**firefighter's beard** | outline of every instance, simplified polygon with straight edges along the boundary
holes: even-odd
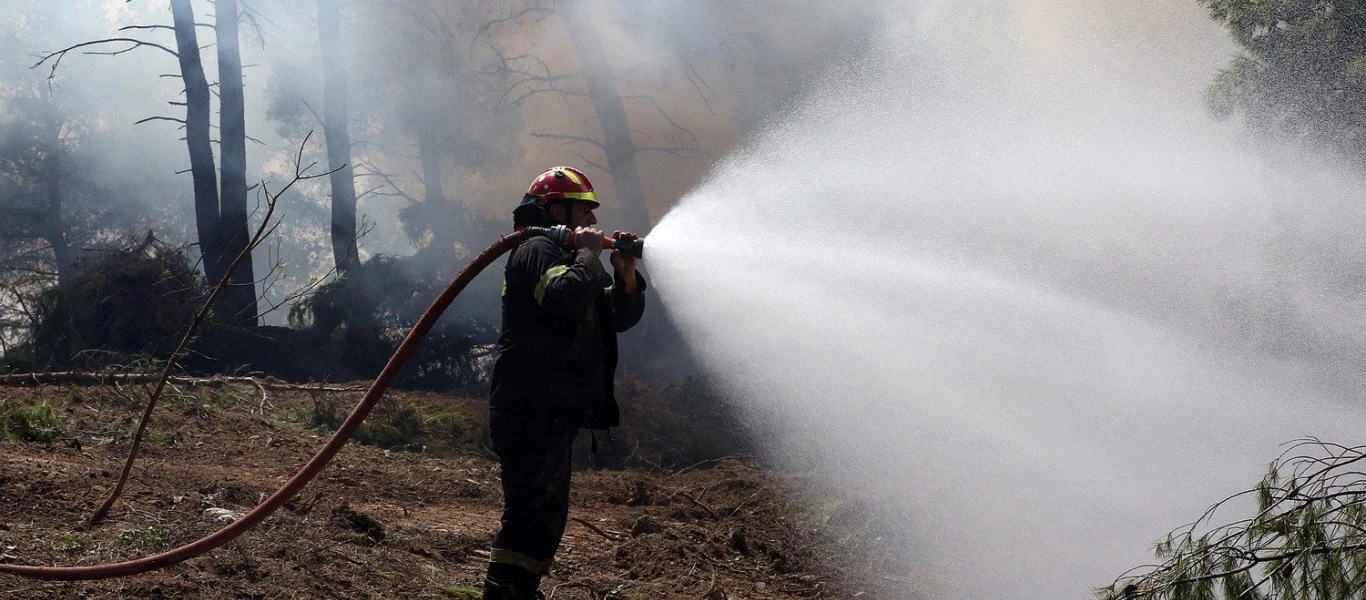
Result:
[[[843,505],[813,507],[816,523],[836,537],[859,532],[898,551],[908,598],[1081,598],[1132,566],[1151,562],[1151,544],[1228,494],[1253,486],[1283,443],[1309,434],[1353,444],[1366,428],[1360,413],[1338,400],[1366,396],[1358,365],[1366,349],[1366,299],[1339,281],[1362,269],[1362,181],[1338,176],[1327,159],[1282,161],[1271,172],[1225,128],[1208,123],[1195,101],[1177,106],[1169,98],[1199,97],[1199,86],[1125,98],[1066,76],[969,72],[897,50],[875,53],[853,74],[831,79],[791,114],[722,164],[653,229],[645,249],[654,291],[692,350],[761,432],[770,455],[854,498]]]

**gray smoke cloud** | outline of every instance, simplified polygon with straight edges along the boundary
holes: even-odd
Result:
[[[535,12],[517,20],[508,18],[537,2],[343,2],[343,44],[351,90],[352,127],[361,215],[370,228],[360,243],[362,256],[413,253],[452,236],[459,246],[447,262],[484,245],[506,229],[509,212],[532,177],[553,164],[577,164],[587,169],[604,195],[604,224],[620,221],[611,175],[599,168],[604,158],[592,145],[573,145],[535,134],[556,133],[601,139],[593,110],[568,82],[581,68],[569,47],[566,18]],[[651,209],[657,218],[737,141],[795,98],[808,80],[878,27],[880,12],[852,4],[820,2],[716,3],[699,10],[693,3],[661,0],[629,3],[586,1],[573,4],[602,36],[639,145],[684,148],[686,153],[641,152],[640,163]],[[170,30],[119,28],[170,24],[167,3],[75,0],[64,3],[17,1],[1,42],[5,83],[42,88],[92,127],[82,143],[120,149],[99,153],[89,172],[117,193],[106,198],[147,219],[117,226],[132,230],[152,228],[172,243],[194,242],[188,159],[177,123],[166,119],[134,125],[146,117],[180,117],[181,86],[175,57],[149,46],[111,57],[83,53],[126,49],[124,43],[86,48],[67,55],[50,83],[47,68],[29,69],[38,55],[82,42],[111,37],[133,37],[174,47]],[[313,1],[246,2],[242,46],[246,84],[249,181],[280,185],[290,179],[300,142],[313,130],[303,161],[327,168],[321,136],[321,63]],[[271,300],[328,271],[326,179],[296,185],[278,210],[284,222],[274,243],[256,253],[257,264],[279,266]],[[512,76],[498,70],[497,57],[532,55],[566,79],[570,95],[539,94],[520,104],[506,102]],[[427,194],[416,134],[435,131],[443,161],[441,178],[449,210],[412,210]],[[204,64],[209,80],[216,80],[212,29],[201,28]],[[213,3],[194,2],[199,21],[211,21]],[[447,230],[438,235],[420,229],[432,224]],[[437,276],[451,265],[431,265]]]

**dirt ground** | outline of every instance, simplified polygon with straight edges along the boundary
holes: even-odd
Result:
[[[0,441],[0,561],[25,564],[84,565],[137,558],[189,542],[221,527],[218,514],[244,512],[282,484],[320,445],[326,435],[297,418],[316,406],[316,394],[273,391],[264,403],[258,390],[182,389],[158,408],[134,476],[108,521],[94,527],[85,521],[109,494],[121,467],[144,396],[101,387],[47,386],[0,388],[0,409],[45,404],[52,408],[64,438],[50,443]],[[393,451],[352,443],[293,501],[243,537],[204,556],[158,572],[99,582],[53,583],[0,575],[0,598],[476,598],[501,506],[497,465],[473,443],[419,452]],[[697,599],[890,598],[829,535],[821,534],[821,516],[809,507],[838,503],[838,498],[820,497],[799,479],[779,475],[746,459],[725,458],[677,470],[576,470],[569,528],[553,571],[542,586],[548,597],[560,599]],[[415,394],[417,401],[467,406],[477,416],[481,399]],[[359,395],[339,394],[349,406]]]

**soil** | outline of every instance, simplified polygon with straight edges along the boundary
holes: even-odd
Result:
[[[107,521],[93,526],[85,522],[107,496],[122,465],[145,395],[109,387],[0,387],[0,408],[47,403],[59,419],[63,439],[48,443],[0,441],[0,561],[44,565],[86,565],[137,558],[196,540],[249,509],[279,486],[320,447],[325,435],[298,417],[317,406],[316,394],[220,388],[182,389],[162,400],[129,485]],[[476,598],[502,505],[497,465],[470,435],[464,442],[418,452],[394,451],[351,443],[304,492],[254,530],[212,553],[160,571],[119,579],[76,583],[44,582],[0,574],[0,598]],[[838,503],[837,497],[813,497],[813,487],[744,459],[722,458],[678,470],[576,470],[570,522],[554,568],[541,589],[556,599],[701,599],[890,598],[822,528],[821,518],[808,507]],[[443,404],[480,415],[481,399],[395,393],[383,402]],[[359,395],[336,395],[350,405]]]

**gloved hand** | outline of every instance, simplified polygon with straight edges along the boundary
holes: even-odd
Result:
[[[631,254],[615,250],[610,256],[610,260],[618,279],[625,282],[623,291],[628,295],[636,293],[636,269],[639,258]],[[630,232],[614,231],[611,239],[626,242],[635,241],[639,237],[635,234]]]
[[[600,230],[587,227],[579,227],[574,230],[574,244],[576,248],[590,249],[595,255],[600,253],[603,246],[604,233]]]

